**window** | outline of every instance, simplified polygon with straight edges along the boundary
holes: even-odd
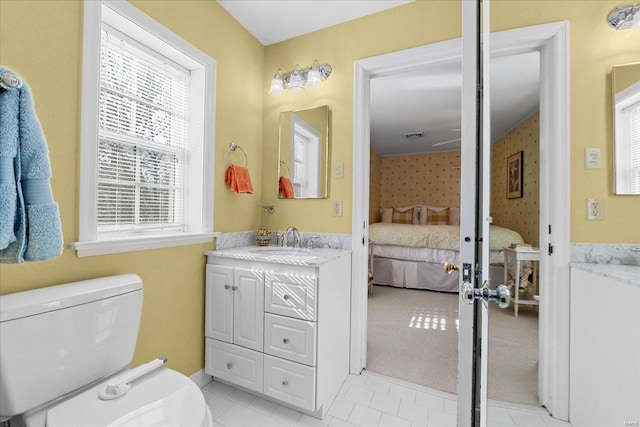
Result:
[[[615,187],[617,194],[640,194],[640,82],[639,82],[616,94],[614,111],[615,111],[614,123],[615,131],[616,181]]]
[[[320,149],[321,133],[296,115],[292,114],[292,157],[291,161],[292,165],[291,177],[295,196],[300,198],[309,197],[318,197],[320,192],[320,172],[319,168],[320,160]]]
[[[213,113],[215,77],[215,61],[126,2],[103,1],[99,2],[85,1],[85,9],[80,200],[80,241],[71,244],[80,256],[129,251],[211,241],[213,235]]]

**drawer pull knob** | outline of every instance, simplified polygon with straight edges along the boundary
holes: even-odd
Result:
[[[233,287],[232,285],[232,290],[235,291],[239,288],[238,287],[234,285]]]
[[[288,338],[284,338],[283,341],[284,344],[288,344],[290,340]]]
[[[230,289],[231,286],[227,284],[225,284],[224,287],[226,290]]]
[[[286,294],[282,297],[286,300],[287,300],[291,297],[287,294]]]
[[[282,383],[283,388],[284,387],[288,387],[288,380],[284,380]]]
[[[228,362],[226,366],[228,370],[229,369],[232,369],[233,365],[233,363],[232,362]]]

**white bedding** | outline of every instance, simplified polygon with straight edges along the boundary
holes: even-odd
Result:
[[[375,223],[370,225],[369,238],[376,245],[389,245],[419,248],[445,249],[459,251],[460,227],[452,225],[425,225],[382,223]],[[519,233],[509,229],[491,225],[490,230],[490,250],[499,251],[513,243],[525,243]]]
[[[373,256],[405,260],[435,263],[443,265],[446,260],[455,264],[459,262],[459,250],[421,248],[400,246],[388,245],[376,245],[373,246]],[[503,264],[503,255],[502,251],[498,251],[491,250],[489,264]]]

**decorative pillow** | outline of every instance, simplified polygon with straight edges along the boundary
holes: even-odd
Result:
[[[416,208],[419,208],[419,215],[418,220],[419,218],[418,224],[423,225],[424,225],[428,224],[427,219],[428,221],[428,215],[427,211],[430,210],[437,212],[439,212],[447,208],[443,207],[438,207],[427,205],[416,206]]]
[[[391,223],[392,221],[393,212],[393,208],[383,208],[380,210],[381,214],[381,222],[384,223]]]
[[[414,208],[411,208],[403,210],[393,208],[392,223],[405,224],[413,224],[414,212]]]
[[[449,222],[450,225],[460,225],[460,208],[458,207],[449,207],[450,211]]]
[[[427,220],[426,224],[433,225],[448,225],[450,216],[450,209],[446,208],[439,211],[436,211],[431,209],[427,209]]]

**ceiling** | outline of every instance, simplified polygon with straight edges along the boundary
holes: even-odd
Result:
[[[459,150],[461,107],[461,62],[445,63],[406,73],[371,79],[371,147],[383,156]],[[225,9],[265,46],[407,3],[412,0],[216,0]],[[491,133],[493,142],[503,136],[539,109],[539,53],[530,53],[491,59]],[[405,133],[423,132],[422,138],[406,138]]]

